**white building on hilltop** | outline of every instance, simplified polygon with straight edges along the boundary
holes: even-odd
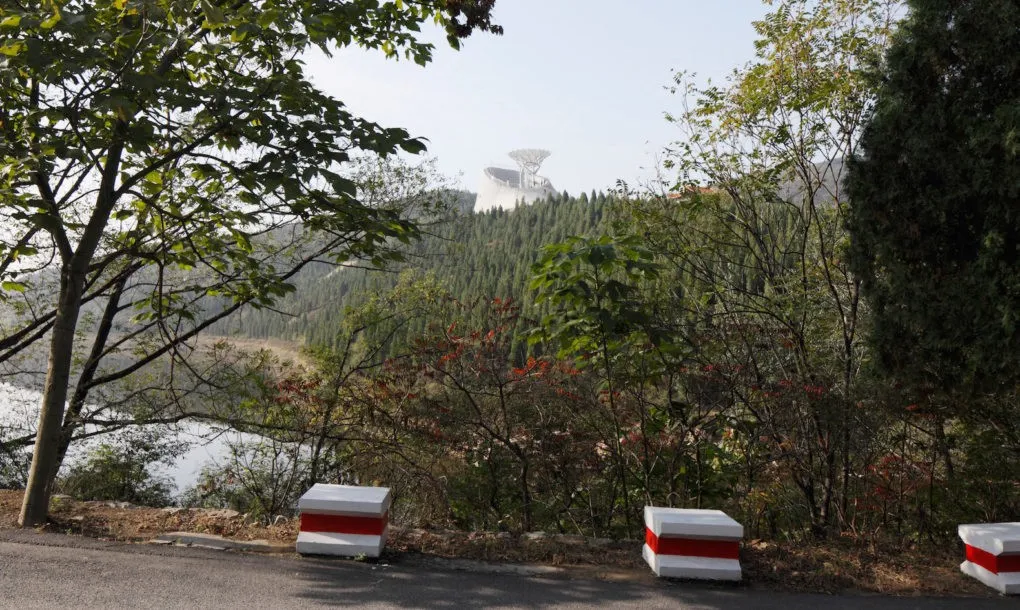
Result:
[[[528,204],[557,193],[548,178],[538,175],[542,162],[550,155],[549,151],[537,149],[522,149],[510,152],[509,156],[517,162],[519,169],[515,170],[492,167],[488,167],[484,171],[474,209],[475,213],[497,208],[512,209],[521,204]]]

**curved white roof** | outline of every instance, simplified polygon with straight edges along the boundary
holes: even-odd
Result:
[[[484,170],[474,210],[479,212],[497,208],[512,209],[520,204],[529,204],[537,200],[557,194],[549,179],[541,176],[534,176],[535,186],[521,187],[521,171],[494,167],[489,167]]]
[[[505,183],[510,186],[517,187],[520,185],[520,171],[494,167],[489,167],[484,170],[485,177]]]
[[[495,167],[489,167],[484,170],[485,177],[515,188],[520,188],[523,190],[527,190],[551,188],[551,183],[547,178],[540,176],[533,176],[537,183],[534,187],[521,187],[521,171]]]

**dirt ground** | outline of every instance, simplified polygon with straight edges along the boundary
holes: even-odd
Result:
[[[847,539],[808,544],[780,543],[752,540],[742,544],[741,561],[745,581],[753,586],[789,591],[836,592],[856,591],[905,596],[992,596],[996,593],[960,573],[958,566],[963,556],[962,544],[941,548],[908,548],[859,544]],[[506,533],[408,529],[392,525],[387,543],[388,553],[417,553],[439,557],[564,566],[595,566],[619,570],[648,570],[641,558],[640,541],[617,541],[569,536],[535,534],[516,536]],[[79,502],[66,497],[55,497],[51,511],[51,523],[45,527],[50,531],[130,542],[147,542],[162,533],[181,531],[214,534],[237,540],[263,540],[279,544],[293,544],[298,532],[297,519],[281,520],[274,526],[252,521],[233,511],[205,509],[148,508],[105,502]],[[22,492],[0,489],[0,528],[16,527]]]

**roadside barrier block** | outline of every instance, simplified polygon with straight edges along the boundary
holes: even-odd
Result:
[[[1020,521],[1009,523],[977,524],[963,524],[958,526],[958,532],[965,545],[966,559],[960,566],[962,572],[1005,594],[1020,595]]]
[[[296,544],[297,552],[303,554],[379,557],[385,544],[391,495],[389,488],[322,484],[316,483],[299,499],[300,531]]]
[[[644,510],[646,534],[643,556],[657,576],[663,577],[720,580],[740,580],[739,543],[743,536],[743,526],[719,510],[685,509],[646,506]]]

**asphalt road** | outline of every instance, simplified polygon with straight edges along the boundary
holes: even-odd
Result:
[[[120,544],[52,534],[6,530],[0,534],[0,608],[301,608],[341,606],[367,608],[584,608],[598,606],[618,608],[707,609],[711,608],[817,610],[864,608],[879,610],[976,610],[1019,607],[1016,600],[1002,598],[956,599],[892,598],[873,596],[834,596],[774,593],[741,586],[715,586],[676,582],[616,583],[455,570],[438,566],[372,563],[337,560],[248,555],[186,548]]]

